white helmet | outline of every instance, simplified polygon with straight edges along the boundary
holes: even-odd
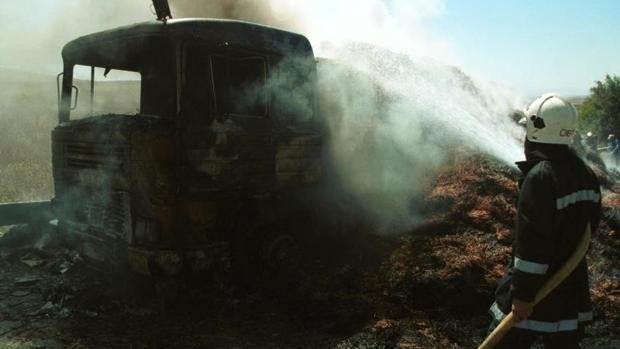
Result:
[[[526,125],[526,136],[529,141],[538,143],[555,144],[563,144],[567,145],[572,143],[576,128],[577,112],[575,107],[557,94],[549,93],[539,97],[529,104],[524,111],[525,117],[519,122]]]

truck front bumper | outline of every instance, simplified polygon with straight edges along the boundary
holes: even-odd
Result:
[[[177,275],[185,271],[193,273],[199,273],[214,269],[219,270],[230,270],[230,249],[228,244],[224,243],[217,243],[190,249],[162,249],[130,246],[128,249],[128,257],[129,267],[131,271],[148,276],[158,276],[162,274],[170,276]]]

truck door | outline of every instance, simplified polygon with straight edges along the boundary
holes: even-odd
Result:
[[[248,191],[252,193],[268,191],[272,186],[274,179],[274,151],[267,85],[268,64],[265,55],[229,48],[216,48],[194,45],[185,50],[181,117],[182,121],[182,138],[185,151],[185,171],[189,177],[188,185],[191,192],[209,192],[221,190]]]

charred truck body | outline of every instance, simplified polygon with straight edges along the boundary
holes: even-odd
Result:
[[[304,36],[250,23],[226,20],[185,19],[142,23],[88,35],[69,42],[62,51],[64,67],[59,88],[59,124],[52,132],[55,197],[53,204],[60,230],[73,237],[87,256],[113,263],[128,261],[130,270],[145,274],[233,267],[255,262],[270,264],[289,263],[300,238],[320,205],[317,188],[322,181],[322,133],[317,122],[315,97],[316,65],[311,45]],[[106,102],[109,109],[94,102],[100,85],[94,82],[96,70],[139,73],[139,81],[123,82],[139,88],[138,113],[116,113],[115,100]],[[90,95],[88,111],[78,116],[77,89],[79,73],[90,73]],[[114,96],[122,99],[126,93],[119,87]]]

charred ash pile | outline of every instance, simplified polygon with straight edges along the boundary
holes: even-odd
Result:
[[[516,169],[479,155],[464,155],[442,170],[428,191],[425,201],[427,218],[425,222],[404,236],[381,267],[381,315],[387,317],[367,329],[366,334],[386,333],[392,336],[392,342],[383,341],[387,347],[412,348],[463,348],[476,347],[484,338],[489,320],[487,313],[496,286],[509,262],[518,193],[517,182],[519,174]],[[616,348],[620,343],[618,334],[620,307],[620,241],[617,236],[620,225],[620,195],[615,192],[619,174],[605,169],[604,165],[591,163],[604,185],[603,219],[598,233],[593,239],[588,257],[591,274],[591,290],[595,308],[595,322],[587,329],[587,337],[581,344],[588,348]]]
[[[141,348],[158,348],[162,343],[174,347],[196,347],[196,343],[217,347],[378,348],[473,348],[483,339],[489,319],[487,312],[496,285],[510,259],[511,234],[516,213],[518,171],[488,157],[463,153],[450,165],[445,166],[427,190],[423,203],[425,220],[410,231],[397,237],[374,234],[372,227],[362,227],[354,240],[324,246],[324,255],[348,249],[339,259],[320,259],[299,272],[305,275],[298,293],[287,290],[274,297],[259,292],[243,295],[189,290],[179,309],[163,309],[158,300],[136,302],[114,293],[118,286],[111,283],[107,271],[100,269],[77,254],[47,239],[48,232],[22,226],[14,228],[1,239],[0,327],[2,339],[48,347],[96,348],[134,345]],[[620,195],[610,183],[616,183],[616,175],[599,168],[599,172],[605,174],[604,218],[589,252],[592,292],[595,308],[595,320],[582,344],[589,348],[616,348],[620,342],[617,330],[620,324]]]
[[[486,314],[495,287],[510,259],[511,231],[516,214],[518,172],[514,169],[486,157],[460,154],[453,164],[445,166],[427,191],[423,205],[426,218],[423,223],[402,236],[379,269],[379,293],[377,302],[381,304],[381,315],[387,318],[377,322],[365,331],[368,336],[386,332],[392,336],[392,342],[380,338],[387,347],[414,348],[432,348],[474,347],[483,339],[488,321]]]
[[[413,305],[453,309],[463,313],[475,312],[490,296],[489,290],[503,274],[503,267],[510,258],[511,229],[515,215],[516,191],[515,171],[484,159],[475,157],[462,160],[456,166],[443,169],[426,198],[428,217],[425,223],[413,230],[409,236],[403,239],[403,243],[392,255],[388,263],[389,289],[387,293],[407,295],[405,299]]]

